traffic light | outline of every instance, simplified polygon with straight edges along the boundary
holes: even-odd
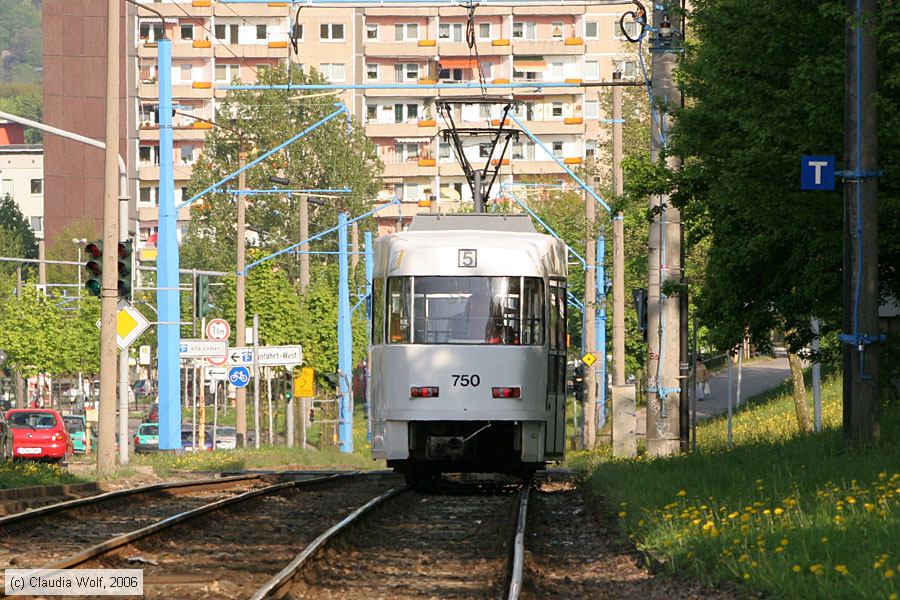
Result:
[[[584,401],[584,366],[578,366],[574,369],[573,380],[573,394],[576,401]]]
[[[88,278],[85,285],[90,294],[97,297],[101,297],[102,281],[102,242],[90,242],[85,247],[85,251],[87,255],[87,259],[85,267],[89,274]]]
[[[210,307],[209,300],[209,290],[210,284],[208,275],[198,275],[196,281],[194,292],[194,300],[195,314],[199,319],[208,315]]]
[[[633,289],[632,292],[634,305],[637,315],[637,329],[643,335],[643,339],[645,343],[648,341],[648,326],[647,322],[648,300],[648,291],[645,289]]]
[[[130,298],[132,293],[132,265],[133,243],[131,239],[118,243],[117,250],[118,288],[118,293],[121,298]]]

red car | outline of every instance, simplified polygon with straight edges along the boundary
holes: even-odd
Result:
[[[74,449],[73,443],[65,425],[62,415],[57,410],[47,409],[11,409],[6,414],[6,418],[13,433],[13,458],[18,459],[44,459],[60,461],[68,459],[73,455]]]

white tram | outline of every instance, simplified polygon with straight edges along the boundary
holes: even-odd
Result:
[[[375,243],[371,356],[369,360],[373,455],[412,479],[442,472],[502,472],[527,475],[548,462],[565,457],[566,301],[567,261],[563,242],[536,232],[527,215],[474,214],[417,215],[407,231],[379,238]]]

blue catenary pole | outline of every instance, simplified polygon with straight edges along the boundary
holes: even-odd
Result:
[[[340,399],[339,422],[339,430],[340,452],[345,453],[352,453],[353,449],[353,411],[351,391],[352,365],[352,333],[350,324],[349,283],[347,228],[347,214],[341,211],[339,218],[338,238],[339,260],[338,319],[338,376]]]
[[[596,364],[596,369],[595,381],[599,382],[599,393],[597,399],[598,430],[604,426],[606,422],[607,384],[606,322],[607,316],[606,304],[605,245],[605,237],[601,235],[596,242],[597,271],[596,276],[596,297],[598,302],[602,301],[596,312],[595,323],[595,337],[599,356],[599,360]]]
[[[366,289],[366,315],[369,322],[369,327],[367,327],[367,348],[371,348],[371,323],[374,309],[372,291],[373,287],[374,267],[374,255],[372,243],[372,233],[368,231],[364,233],[365,263]],[[370,355],[366,363],[365,383],[366,397],[367,441],[371,442],[372,438],[371,415],[370,375],[369,370],[372,364]]]
[[[180,333],[179,252],[176,236],[176,212],[174,204],[174,183],[171,66],[171,42],[167,39],[160,39],[157,44],[158,60],[160,143],[160,166],[158,214],[158,279],[157,304],[158,308],[157,349],[159,384],[159,449],[164,450],[181,450],[180,432],[181,412],[179,354]]]

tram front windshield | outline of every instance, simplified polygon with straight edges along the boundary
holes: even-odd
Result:
[[[397,277],[388,279],[388,338],[390,343],[536,345],[543,345],[543,279],[535,277]],[[411,342],[409,327],[410,319],[413,325]],[[411,310],[408,302],[411,296],[413,300]]]

